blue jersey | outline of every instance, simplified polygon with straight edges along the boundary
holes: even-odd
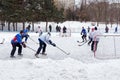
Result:
[[[22,35],[27,35],[28,31],[28,29],[24,29],[23,32],[24,34]]]
[[[85,29],[82,29],[81,34],[83,35],[87,35],[87,33]]]
[[[11,41],[12,44],[16,43],[20,43],[21,45],[22,41],[22,37],[20,33],[16,35]]]

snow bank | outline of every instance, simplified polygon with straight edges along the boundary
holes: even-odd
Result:
[[[120,67],[118,67],[120,62],[119,60],[113,60],[101,62],[97,63],[99,62],[92,64],[94,63],[84,63],[80,61],[75,60],[71,58],[67,58],[63,60],[59,60],[45,59],[26,59],[22,58],[24,59],[3,60],[5,61],[1,60],[0,61],[0,80],[119,80],[120,72]]]

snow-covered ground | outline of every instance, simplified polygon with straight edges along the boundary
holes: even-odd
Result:
[[[86,43],[84,46],[78,46],[77,40],[81,41],[81,37],[80,33],[73,33],[72,32],[71,37],[61,37],[60,38],[59,33],[52,32],[51,39],[56,45],[62,49],[67,52],[69,52],[72,54],[68,55],[64,54],[62,51],[57,48],[50,45],[47,45],[47,49],[46,50],[47,56],[38,55],[41,57],[39,58],[35,58],[34,53],[35,55],[35,52],[28,48],[23,48],[22,53],[23,53],[23,57],[19,57],[17,54],[17,49],[15,54],[16,58],[17,59],[11,59],[10,56],[9,58],[12,47],[10,43],[10,41],[14,36],[14,35],[18,33],[19,32],[0,32],[0,36],[1,38],[0,40],[1,42],[4,37],[5,39],[5,40],[4,44],[0,44],[0,80],[119,80],[120,76],[120,62],[119,58],[115,59],[105,59],[99,58],[101,59],[95,58],[94,59],[94,54],[90,49],[90,45],[89,47]],[[33,32],[30,32],[29,35],[30,35],[30,39],[28,39],[28,43],[26,45],[30,47],[36,51],[39,45],[35,43],[36,42],[38,42],[38,34]],[[105,39],[106,42],[104,42],[104,36],[102,40],[102,41],[99,42],[100,48],[102,44],[105,44],[101,47],[104,47],[106,43],[107,47],[107,50],[109,50],[109,48],[114,50],[114,48],[110,48],[112,43],[114,42],[114,38],[111,39],[111,40],[108,38]],[[83,26],[87,25],[86,27],[91,24],[84,23],[84,25],[76,24],[79,22],[73,23],[73,21],[70,25],[67,21],[67,23],[63,25],[65,25],[69,24],[70,26],[74,24],[74,26],[77,26],[77,25],[81,26],[79,29],[80,32],[81,30],[82,25]],[[108,34],[113,35],[114,35],[114,28],[113,26]],[[104,28],[102,27],[101,27],[98,29],[102,32],[104,32]],[[104,51],[104,49],[103,48],[103,52],[107,53],[109,52]],[[34,42],[31,40],[32,38],[35,42]],[[120,46],[117,45],[118,49]],[[75,27],[74,28],[74,30],[76,30]],[[117,34],[119,35],[119,31]],[[116,39],[116,43],[118,39]],[[100,51],[99,49],[98,47],[98,51]],[[97,52],[98,54],[100,53],[98,52]],[[119,54],[119,52],[116,53]]]

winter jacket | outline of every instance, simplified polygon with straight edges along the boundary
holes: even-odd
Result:
[[[87,35],[87,33],[85,29],[82,29],[81,34],[82,35]]]
[[[28,35],[28,29],[24,29],[23,32],[24,33],[23,36],[26,35]]]
[[[50,35],[46,33],[42,34],[40,37],[39,35],[38,41],[39,39],[46,43],[51,44],[49,43],[50,39],[49,40],[50,36]]]
[[[21,44],[22,42],[22,37],[20,33],[16,35],[11,41],[12,44],[19,43]]]
[[[93,31],[89,33],[89,38],[91,38],[92,40],[93,32]]]
[[[93,31],[91,38],[92,36],[93,41],[99,41],[100,37],[99,35],[101,34],[98,30],[94,30],[94,33]]]

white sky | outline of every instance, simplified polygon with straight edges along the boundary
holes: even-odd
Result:
[[[0,49],[0,80],[119,80],[120,74],[120,59],[107,59],[109,56],[103,55],[109,53],[110,56],[112,55],[112,58],[114,58],[115,54],[111,54],[110,51],[114,50],[114,48],[110,48],[110,46],[113,44],[108,44],[103,41],[106,40],[106,38],[109,43],[113,43],[113,41],[111,41],[115,38],[102,37],[101,42],[100,40],[99,45],[104,44],[102,47],[106,46],[105,45],[109,46],[109,48],[107,46],[106,50],[111,50],[108,52],[104,51],[104,49],[103,49],[104,54],[103,54],[99,53],[99,52],[101,48],[98,48],[98,50],[97,54],[101,54],[101,55],[96,56],[99,58],[94,58],[93,53],[94,52],[91,52],[90,48],[91,47],[86,44],[83,46],[78,46],[77,40],[80,40],[81,42],[81,37],[80,33],[72,33],[72,36],[70,37],[63,37],[57,36],[60,34],[52,32],[51,40],[58,46],[65,51],[71,53],[70,55],[66,55],[61,51],[57,48],[50,45],[47,45],[47,49],[46,53],[49,55],[45,56],[39,55],[41,57],[38,59],[37,60],[34,56],[35,52],[27,48],[23,48],[23,56],[22,58],[18,56],[17,55],[17,50],[15,54],[15,56],[18,58],[14,59],[12,59],[8,56],[10,56],[10,52],[12,48],[10,41],[14,36],[17,32],[0,32],[0,36],[1,38],[0,40],[1,42],[4,37],[5,39],[5,40],[4,44],[0,44],[1,48]],[[70,21],[72,22],[66,22],[63,24],[60,25],[70,25],[71,29],[73,27],[77,29],[81,30],[81,28],[77,28],[84,25],[87,29],[88,24],[91,28],[90,23],[86,23],[74,22]],[[38,50],[37,49],[39,45],[34,43],[32,40],[28,39],[28,43],[26,45],[36,50]],[[37,42],[38,42],[38,34],[31,32],[33,33],[29,33],[30,37]],[[114,27],[110,28],[110,25],[109,27],[110,31],[109,35],[114,35]],[[104,25],[100,25],[99,30],[102,32],[104,32]],[[117,33],[119,36],[120,31]],[[106,56],[107,58],[102,58]],[[116,41],[118,40],[120,39],[116,39]],[[42,24],[41,22],[39,25]],[[117,57],[118,55],[118,54],[116,55]],[[97,59],[100,58],[102,59]]]
[[[120,3],[120,0],[107,0],[111,3],[111,2],[115,2]],[[78,4],[82,1],[80,0],[75,0],[77,5]],[[85,0],[88,1],[94,1],[92,0]]]

